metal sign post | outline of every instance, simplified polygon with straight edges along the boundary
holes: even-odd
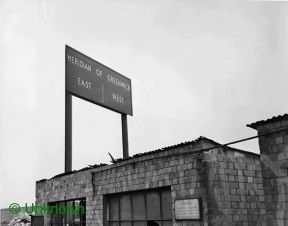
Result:
[[[123,114],[121,114],[122,128],[122,136],[123,152],[123,158],[125,159],[129,157],[129,153],[128,136],[128,130],[127,119],[127,115]]]
[[[100,63],[74,49],[66,45],[65,52],[65,129],[65,172],[68,172],[72,170],[72,95],[114,111],[121,114],[122,128],[123,158],[129,158],[128,138],[127,115],[133,115],[132,104],[132,93],[131,80],[115,71]]]
[[[65,91],[65,172],[69,172],[72,171],[72,94],[67,91]]]

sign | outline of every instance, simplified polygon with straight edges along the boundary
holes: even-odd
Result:
[[[184,199],[182,200],[175,200],[175,214],[176,220],[200,220],[201,216],[200,211],[200,203],[199,199]]]
[[[131,80],[100,63],[66,45],[65,57],[66,69],[66,90],[78,97],[125,115],[133,115],[132,106],[132,93]]]

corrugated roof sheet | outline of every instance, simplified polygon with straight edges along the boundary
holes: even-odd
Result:
[[[184,142],[174,145],[165,147],[151,151],[146,152],[142,153],[139,153],[125,159],[119,158],[118,160],[117,158],[115,163],[117,163],[123,161],[129,160],[135,158],[141,157],[147,155],[164,151],[175,148],[182,147],[189,145],[195,144],[201,141],[206,140],[212,142],[216,144],[220,144],[212,140],[202,136],[200,136],[200,137],[194,140],[186,142]],[[108,164],[101,163],[100,164],[90,165],[89,166],[78,170],[74,170],[69,172],[65,172],[60,174],[58,174],[51,178],[51,179],[54,178],[61,177],[61,176],[73,174],[77,172],[95,168],[103,167],[104,166]],[[35,182],[41,182],[46,180],[47,179],[44,179],[40,180]]]
[[[282,120],[288,120],[288,114],[284,114],[284,115],[275,116],[266,120],[264,120],[258,121],[250,124],[246,124],[248,125],[246,126],[254,129],[257,129],[258,126],[261,125],[273,122],[276,122]]]
[[[215,141],[210,139],[203,136],[200,136],[200,137],[194,140],[180,143],[175,145],[165,147],[151,151],[142,153],[139,153],[125,159],[120,158],[115,160],[117,161],[112,164],[132,159],[137,158],[144,156],[169,150],[176,148],[182,147],[194,144],[196,144],[202,141],[207,141],[215,145],[215,147],[221,146],[221,144]],[[108,164],[99,163],[101,164],[89,165],[89,166],[78,170],[74,170],[69,172],[63,173],[56,175],[53,177],[51,179],[59,177],[66,175],[74,174],[74,173],[91,169],[102,167],[107,165]],[[231,150],[238,151],[244,153],[248,153],[253,155],[257,155],[257,154],[228,146]],[[40,180],[35,182],[38,182],[47,181],[45,180],[47,179],[44,179]],[[206,150],[205,148],[199,151],[204,151],[212,148],[207,148]]]

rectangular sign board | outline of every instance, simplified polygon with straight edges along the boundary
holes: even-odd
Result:
[[[200,207],[200,200],[198,199],[184,199],[182,200],[175,200],[175,214],[176,220],[200,220],[201,216]]]
[[[132,93],[131,80],[100,63],[66,45],[65,54],[65,61],[66,67],[65,71],[66,75],[66,91],[70,92],[74,95],[78,97],[107,108],[122,114],[133,115],[132,106]]]

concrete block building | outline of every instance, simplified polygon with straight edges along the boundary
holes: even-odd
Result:
[[[280,226],[288,226],[288,116],[286,113],[285,115],[274,117],[270,119],[256,122],[249,125],[248,126],[258,131],[261,160],[261,165],[263,180],[267,218],[267,225]]]
[[[80,214],[44,215],[44,225],[130,226],[158,225],[165,226],[204,226],[208,225],[247,226],[252,225],[271,226],[288,226],[288,114],[262,121],[258,121],[247,126],[258,131],[260,155],[220,144],[210,139],[202,137],[192,141],[133,156],[127,159],[121,159],[110,165],[97,165],[71,172],[57,175],[51,179],[38,181],[36,185],[36,203],[44,205],[63,205],[74,206],[78,204],[85,206],[85,212]]]
[[[36,183],[36,196],[37,204],[47,205],[56,204],[74,205],[81,202],[85,205],[86,214],[75,216],[64,215],[60,216],[45,215],[45,225],[90,225],[106,225],[117,226],[124,225],[135,226],[148,225],[151,221],[163,226],[175,225],[179,226],[194,225],[265,225],[266,214],[264,193],[259,155],[241,150],[221,145],[205,137],[201,137],[196,140],[134,156],[111,165],[100,165],[56,176],[48,180],[41,180]],[[189,209],[189,202],[194,202],[198,205],[193,209]]]

